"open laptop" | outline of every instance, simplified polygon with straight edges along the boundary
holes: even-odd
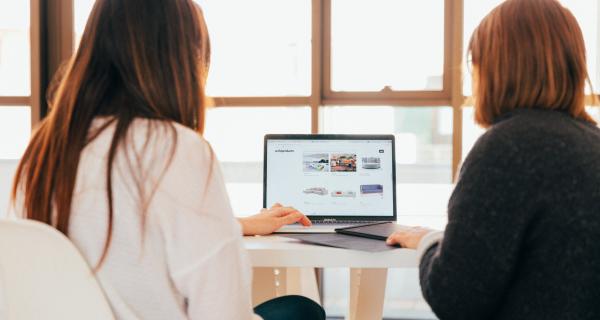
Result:
[[[294,207],[307,215],[314,225],[308,228],[297,224],[282,227],[275,233],[331,233],[337,228],[396,221],[395,141],[393,135],[266,135],[264,146],[264,168],[263,207],[269,208],[276,203]]]

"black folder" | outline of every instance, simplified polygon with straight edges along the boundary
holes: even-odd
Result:
[[[279,236],[296,239],[310,244],[355,250],[370,252],[382,252],[397,249],[397,246],[388,246],[385,241],[377,240],[361,237],[352,236],[338,233],[324,233],[322,234],[315,233],[311,234],[282,234]]]
[[[313,244],[349,249],[372,252],[378,252],[396,249],[400,246],[388,246],[385,241],[389,235],[390,235],[400,228],[398,224],[391,222],[380,223],[335,229],[336,233],[312,234],[282,234],[282,236],[292,238]]]
[[[390,222],[385,223],[381,223],[368,225],[348,227],[335,229],[336,232],[342,234],[355,236],[385,241],[389,236],[402,227],[396,223]]]

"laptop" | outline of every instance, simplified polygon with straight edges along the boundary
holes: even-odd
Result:
[[[312,221],[313,226],[305,227],[298,224],[285,226],[274,233],[333,233],[338,228],[392,222],[396,221],[395,141],[394,135],[297,135],[266,135],[264,145],[263,207],[268,208],[278,203],[298,209]]]

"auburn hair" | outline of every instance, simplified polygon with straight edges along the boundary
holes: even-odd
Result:
[[[473,92],[475,101],[475,121],[484,127],[489,127],[503,114],[520,108],[556,110],[565,112],[576,118],[596,123],[585,110],[585,83],[590,84],[587,70],[585,45],[581,29],[572,13],[555,0],[506,0],[487,15],[473,33],[468,48],[472,61],[474,75],[478,80]]]
[[[129,127],[136,118],[153,119],[175,130],[173,122],[203,133],[205,116],[204,93],[205,81],[210,59],[210,46],[207,28],[200,8],[191,0],[97,0],[91,12],[78,50],[66,66],[54,92],[49,94],[50,112],[35,132],[19,164],[12,190],[12,200],[22,202],[24,217],[50,224],[68,236],[72,201],[80,155],[83,149],[98,133],[89,134],[91,123],[97,116],[108,116],[110,120],[102,129],[114,123],[115,129],[109,151],[106,177],[108,209],[107,215],[108,227],[104,250],[97,266],[101,265],[106,256],[111,240],[114,213],[111,174],[116,151],[128,143],[126,138]]]

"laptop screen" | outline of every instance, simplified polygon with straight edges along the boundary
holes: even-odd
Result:
[[[393,136],[388,139],[369,140],[297,139],[266,139],[265,152],[266,159],[265,170],[265,206],[270,207],[276,203],[292,206],[309,216],[356,217],[394,217],[395,195],[394,159]]]

